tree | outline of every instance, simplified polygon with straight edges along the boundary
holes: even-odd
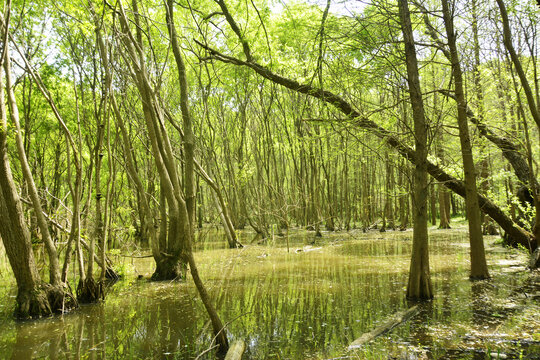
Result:
[[[179,173],[174,158],[171,142],[165,124],[164,112],[160,101],[157,97],[157,92],[150,80],[150,74],[147,70],[140,25],[136,27],[136,36],[133,35],[129,26],[129,21],[121,4],[120,5],[120,32],[117,37],[127,52],[126,65],[130,67],[130,73],[140,95],[146,127],[150,140],[152,156],[160,178],[160,211],[161,223],[159,237],[157,242],[159,251],[155,253],[156,257],[156,270],[152,276],[153,280],[172,280],[185,277],[186,269],[186,260],[182,255],[186,250],[186,236],[189,236],[189,215],[187,210]],[[137,0],[132,3],[134,9],[135,23],[139,25],[139,14],[137,8]]]
[[[415,159],[415,150],[406,143],[402,141],[393,133],[358,111],[352,104],[342,97],[331,91],[322,89],[307,83],[302,83],[279,74],[267,67],[261,65],[254,60],[242,60],[236,57],[225,54],[206,44],[196,42],[207,51],[211,58],[227,63],[250,68],[261,76],[275,83],[299,93],[311,96],[333,106],[347,118],[339,120],[357,128],[366,130],[373,134],[377,137],[384,140],[387,145],[393,148],[406,159],[411,162]],[[535,249],[537,244],[531,233],[525,230],[517,224],[498,206],[492,201],[478,193],[478,201],[481,209],[503,228],[508,236],[512,237],[516,244],[520,244],[528,248]],[[450,175],[443,167],[427,159],[427,170],[431,176],[452,191],[465,198],[465,183]],[[245,38],[242,39],[242,46],[249,46]],[[229,21],[234,19],[230,15],[225,17]],[[236,37],[242,37],[242,33],[238,33]],[[251,58],[251,55],[245,57]]]
[[[179,172],[175,159],[171,139],[165,126],[165,119],[174,122],[173,115],[165,108],[165,104],[158,98],[159,90],[150,82],[150,74],[145,65],[139,13],[137,1],[133,0],[132,4],[136,25],[136,38],[132,34],[126,12],[120,2],[119,9],[121,32],[121,41],[129,56],[126,62],[131,69],[131,76],[141,97],[146,127],[150,138],[152,153],[160,178],[161,205],[160,203],[161,227],[158,242],[158,251],[153,251],[156,258],[156,269],[152,277],[155,280],[172,280],[185,277],[187,263],[195,284],[210,318],[216,340],[222,353],[228,349],[228,342],[222,323],[201,280],[192,251],[192,244],[196,219],[195,215],[196,207],[195,184],[195,161],[194,156],[195,138],[192,128],[192,121],[189,109],[186,69],[179,45],[175,26],[172,0],[165,3],[166,21],[171,46],[177,67],[180,96],[180,111],[183,121],[183,173]],[[101,50],[101,55],[105,58],[106,52]]]
[[[32,318],[50,315],[54,313],[66,311],[77,306],[77,302],[65,284],[61,282],[57,255],[52,240],[48,239],[49,256],[50,284],[41,280],[34,258],[29,232],[24,217],[21,202],[15,186],[8,157],[7,141],[8,135],[7,112],[4,100],[4,88],[0,86],[0,117],[1,121],[0,136],[0,236],[2,240],[17,282],[18,291],[15,315],[20,318]],[[19,159],[25,168],[27,180],[31,180],[24,151],[21,151],[20,127],[18,123],[18,112],[12,87],[10,62],[8,50],[10,11],[11,2],[7,1],[4,6],[0,33],[2,40],[1,58],[0,63],[4,70],[9,101],[11,108],[10,114],[19,133],[18,138]],[[33,197],[35,210],[40,210],[41,222],[45,222],[36,193]],[[48,232],[47,224],[40,224],[43,230]],[[0,83],[3,83],[3,76],[0,70]]]
[[[425,116],[424,107],[420,85],[414,39],[407,0],[399,0],[398,4],[405,51],[409,90],[412,108],[412,114],[414,122],[415,146],[414,192],[413,229],[413,245],[407,290],[407,298],[415,300],[433,299],[433,293],[430,276],[427,225],[428,220],[427,207],[427,202],[429,191],[427,165],[428,144],[427,137],[427,124]]]
[[[484,248],[481,216],[478,201],[478,192],[476,184],[476,176],[466,112],[467,108],[463,87],[462,73],[456,43],[456,35],[454,29],[453,20],[447,0],[442,0],[442,6],[444,19],[448,40],[455,90],[455,94],[458,106],[457,115],[461,148],[465,178],[465,197],[469,230],[470,246],[471,270],[470,279],[484,279],[489,278],[489,274],[486,261]]]
[[[518,55],[513,45],[509,19],[505,4],[502,0],[496,0],[501,14],[503,29],[503,43],[509,54],[518,76],[525,94],[530,114],[539,129],[540,129],[540,104],[536,103],[534,95]],[[530,141],[528,141],[528,135],[526,134],[529,157],[528,155],[529,182],[531,189],[531,194],[533,199],[533,203],[536,211],[536,219],[532,229],[536,239],[540,239],[540,204],[538,184],[534,176],[532,165],[530,146]],[[525,115],[522,121],[526,121]],[[532,65],[537,69],[536,68],[536,64]],[[527,134],[527,129],[524,130]]]
[[[195,225],[195,218],[196,202],[194,177],[195,171],[195,162],[194,155],[195,139],[192,128],[192,119],[189,111],[188,98],[188,88],[185,64],[180,49],[174,21],[173,0],[167,0],[166,6],[167,22],[171,44],[177,67],[180,90],[180,105],[184,128],[184,156],[185,160],[184,173],[184,177],[185,205],[188,216],[187,221],[187,228],[185,252],[183,256],[187,259],[193,279],[210,319],[216,340],[219,346],[221,352],[225,353],[229,347],[227,337],[222,323],[215,309],[200,277],[193,254],[192,248],[192,244]]]

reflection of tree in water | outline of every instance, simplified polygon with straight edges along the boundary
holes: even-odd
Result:
[[[489,330],[494,330],[502,321],[502,316],[494,317],[494,314],[497,314],[496,304],[493,304],[493,299],[490,295],[490,293],[495,290],[493,285],[486,281],[476,281],[471,284],[471,297],[472,325],[480,331]]]
[[[199,332],[204,325],[197,315],[203,311],[192,299],[191,295],[185,294],[179,295],[179,284],[171,284],[170,287],[163,287],[162,291],[133,296],[106,307],[102,304],[96,304],[83,307],[77,312],[61,318],[40,320],[32,323],[21,323],[16,325],[15,342],[11,359],[29,359],[37,357],[46,357],[51,359],[82,358],[90,359],[119,358],[160,358],[191,359],[212,340],[209,331]]]
[[[167,289],[156,298],[143,298],[137,306],[136,316],[129,316],[137,323],[124,339],[121,329],[121,323],[116,339],[119,343],[126,343],[136,357],[167,358],[192,358],[197,348],[197,327],[199,320],[195,314],[201,309],[194,309],[195,304],[189,296],[177,294],[178,289]]]
[[[66,330],[61,320],[57,319],[46,319],[36,321],[32,324],[25,322],[16,324],[15,327],[16,334],[11,359],[30,359],[47,354],[49,359],[61,359],[66,357],[67,349],[67,340],[65,334]]]
[[[92,316],[86,317],[82,317],[81,322],[80,320],[81,329],[79,333],[79,342],[84,352],[88,358],[92,360],[104,358],[106,353],[106,336],[104,308],[102,304],[98,304],[98,306],[92,306]]]
[[[406,350],[405,358],[415,358],[418,351],[429,353],[433,351],[434,339],[433,333],[430,326],[436,313],[436,311],[433,300],[420,303],[409,302],[409,307],[416,305],[420,306],[420,311],[413,319],[410,323],[410,330],[408,336],[409,342],[412,346]]]
[[[341,353],[344,346],[362,332],[369,330],[378,319],[402,307],[402,298],[403,274],[380,272],[375,268],[371,271],[357,270],[357,265],[344,258],[313,253],[295,255],[286,266],[254,276],[250,274],[226,281],[227,292],[222,291],[218,297],[222,303],[220,310],[228,320],[236,319],[229,325],[230,333],[246,341],[248,355],[254,358],[274,357],[279,358],[305,358],[312,354],[327,356]]]

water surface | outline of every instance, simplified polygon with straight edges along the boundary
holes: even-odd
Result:
[[[206,285],[227,328],[230,339],[241,338],[247,343],[246,359],[270,359],[387,358],[419,359],[428,358],[489,359],[495,353],[505,354],[506,358],[540,358],[539,292],[535,284],[525,283],[529,275],[523,265],[526,256],[516,251],[490,246],[487,257],[494,280],[473,283],[468,280],[469,259],[467,234],[463,230],[431,231],[430,246],[432,277],[436,299],[422,306],[422,312],[411,321],[395,329],[354,353],[347,352],[347,345],[363,333],[371,330],[392,314],[410,306],[404,298],[411,247],[412,232],[324,233],[322,240],[302,231],[290,231],[288,253],[285,237],[274,237],[261,244],[250,244],[254,234],[247,232],[241,234],[245,249],[228,249],[221,232],[206,230],[198,239],[196,257]],[[148,278],[152,271],[152,258],[117,257],[117,261],[129,274],[111,288],[104,303],[84,306],[69,315],[19,324],[11,319],[15,293],[12,279],[6,271],[0,271],[0,358],[25,359],[33,358],[138,359],[194,359],[212,345],[211,328],[192,282],[150,282],[137,279],[138,274]],[[212,352],[207,352],[199,358],[213,359]],[[490,243],[497,239],[487,237],[485,242]]]

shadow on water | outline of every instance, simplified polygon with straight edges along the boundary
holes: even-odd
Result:
[[[527,311],[534,317],[538,308],[533,296],[523,297],[523,293],[536,291],[535,286],[521,285],[525,272],[509,273],[497,270],[497,261],[504,263],[507,253],[489,254],[495,280],[471,283],[468,279],[468,241],[464,232],[433,232],[431,238],[432,275],[436,297],[434,301],[424,304],[419,315],[354,353],[348,353],[346,347],[351,341],[375,327],[390,315],[409,306],[404,298],[411,246],[410,233],[328,233],[321,239],[314,239],[312,233],[290,231],[290,253],[286,247],[286,238],[270,237],[265,245],[252,245],[236,250],[227,249],[221,233],[208,232],[197,245],[200,270],[231,338],[242,338],[247,344],[246,359],[305,359],[309,358],[398,359],[490,359],[493,352],[505,353],[506,358],[531,358],[540,353],[537,324],[528,324],[527,335],[519,334],[523,341],[519,343],[511,333],[526,328],[525,324],[507,320]],[[192,283],[136,281],[133,274],[114,286],[104,303],[86,306],[66,316],[25,323],[15,323],[4,308],[0,308],[0,357],[15,359],[44,358],[131,359],[193,359],[212,346],[211,329]],[[133,266],[148,277],[153,266],[151,259],[137,259]],[[1,287],[0,300],[4,303],[14,302],[12,285]],[[241,233],[243,244],[249,244],[254,233]],[[213,352],[207,352],[200,358],[213,359]]]

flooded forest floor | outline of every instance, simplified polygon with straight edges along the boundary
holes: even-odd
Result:
[[[348,352],[347,347],[354,339],[376,327],[393,314],[409,307],[405,295],[412,241],[412,231],[367,232],[362,231],[323,233],[323,238],[315,238],[311,232],[291,229],[287,238],[275,236],[262,243],[252,242],[253,233],[246,231],[239,234],[246,248],[228,250],[222,232],[207,228],[199,234],[196,256],[202,276],[227,328],[230,340],[243,339],[247,344],[245,359],[540,359],[540,272],[526,269],[527,253],[498,246],[499,237],[486,237],[487,257],[492,280],[473,282],[468,280],[469,261],[467,229],[460,227],[451,230],[430,229],[430,261],[435,300],[422,304],[418,315],[359,349]],[[153,259],[133,257],[144,254],[125,249],[111,256],[125,275],[122,280],[110,288],[105,303],[84,306],[70,314],[37,321],[17,323],[12,317],[16,294],[15,284],[9,269],[2,267],[0,271],[0,358],[23,359],[37,358],[134,359],[194,359],[212,345],[211,327],[191,279],[184,282],[148,282],[153,269]],[[213,359],[212,353],[208,352],[198,358]]]

